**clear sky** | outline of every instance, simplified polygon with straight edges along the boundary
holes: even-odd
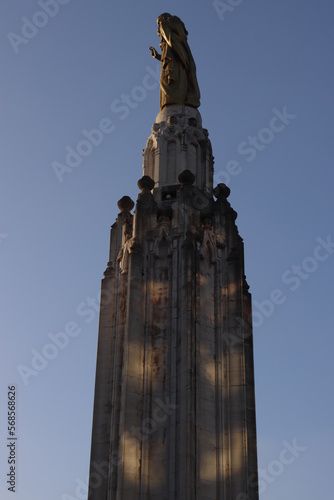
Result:
[[[118,214],[117,201],[125,194],[137,199],[137,181],[142,175],[142,152],[159,109],[159,92],[156,79],[159,63],[151,58],[148,45],[159,46],[155,18],[165,10],[182,18],[190,34],[188,39],[197,67],[203,124],[209,131],[215,157],[215,182],[226,182],[231,189],[230,202],[238,214],[237,224],[245,243],[246,272],[253,300],[257,421],[261,500],[332,498],[333,426],[333,281],[334,259],[333,194],[333,20],[334,8],[332,0],[247,0],[162,2],[157,0],[114,2],[103,0],[2,0],[0,16],[1,90],[1,140],[0,245],[1,286],[0,499],[15,498],[7,489],[7,385],[17,385],[17,500],[70,500],[83,498],[89,465],[98,324],[97,302],[101,279],[108,259],[109,229]],[[90,136],[95,145],[81,142],[91,130],[101,126],[104,132]],[[55,347],[55,338],[63,339],[62,347]],[[41,358],[43,351],[50,359]]]

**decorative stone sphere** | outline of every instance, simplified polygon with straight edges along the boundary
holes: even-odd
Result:
[[[143,190],[151,191],[154,187],[155,183],[153,179],[147,175],[145,175],[140,179],[139,179],[137,184],[140,189]]]
[[[224,198],[228,198],[228,197],[230,194],[230,188],[223,183],[219,183],[213,191],[214,196],[217,198],[223,197]]]
[[[134,201],[128,196],[124,196],[118,201],[117,205],[121,212],[129,212],[133,209],[134,205]]]
[[[195,175],[189,170],[187,169],[185,170],[179,174],[178,179],[181,185],[182,184],[188,184],[192,185],[193,184],[195,180]]]

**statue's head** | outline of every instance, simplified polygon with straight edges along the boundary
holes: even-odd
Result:
[[[170,14],[168,13],[164,13],[160,15],[157,20],[158,23],[158,25],[160,21],[167,21],[174,17]]]
[[[174,16],[168,13],[164,13],[159,16],[157,20],[158,26],[158,33],[159,31],[159,26],[161,22],[163,23],[167,23],[171,25],[171,27],[175,26],[182,27],[187,37],[188,33],[183,22],[178,16]]]

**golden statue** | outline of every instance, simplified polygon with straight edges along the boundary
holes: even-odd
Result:
[[[198,108],[200,104],[200,92],[196,75],[196,67],[187,40],[188,33],[184,24],[179,17],[164,13],[158,17],[157,21],[158,27],[157,33],[161,40],[160,44],[161,52],[161,56],[154,47],[149,47],[152,56],[161,61],[160,94],[160,110],[169,105],[186,105],[194,108]]]

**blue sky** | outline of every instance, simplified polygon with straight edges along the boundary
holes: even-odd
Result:
[[[97,339],[98,301],[101,279],[108,259],[109,229],[118,214],[117,201],[125,194],[137,199],[137,181],[142,175],[141,154],[159,109],[159,92],[155,78],[158,62],[152,59],[147,46],[157,46],[156,17],[167,10],[185,21],[202,96],[200,111],[214,148],[216,182],[226,182],[231,189],[230,202],[239,215],[236,223],[245,242],[245,266],[253,301],[257,421],[262,500],[329,498],[332,494],[333,406],[332,388],[334,231],[333,224],[333,18],[334,8],[331,1],[291,0],[287,2],[269,0],[183,1],[114,2],[103,0],[55,0],[42,9],[43,0],[2,0],[0,20],[1,82],[1,188],[0,250],[1,294],[0,497],[13,498],[7,490],[7,385],[17,385],[18,461],[17,500],[61,500],[83,498],[89,463]],[[39,361],[39,369],[22,377],[22,365],[31,369],[33,360],[63,330],[70,332],[63,348],[49,348],[49,361]],[[102,125],[103,134],[95,134],[95,145],[84,148],[85,134]],[[68,166],[60,175],[59,164]],[[77,147],[83,154],[72,156]]]

